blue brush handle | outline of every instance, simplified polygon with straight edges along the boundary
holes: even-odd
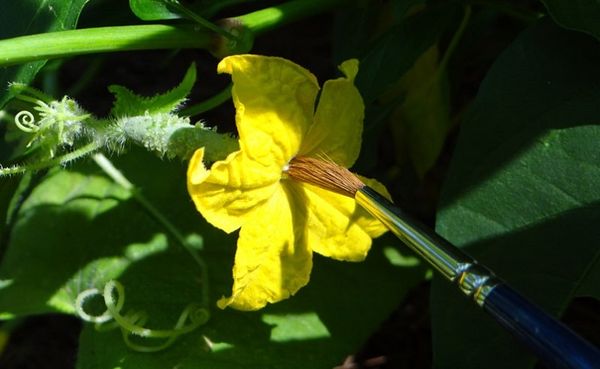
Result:
[[[483,306],[485,310],[495,317],[497,321],[511,332],[526,345],[537,354],[539,358],[553,368],[568,369],[600,369],[600,350],[585,341],[560,322],[550,316],[505,284],[501,283],[493,288],[485,299]]]
[[[600,351],[578,336],[557,320],[548,315],[509,287],[486,268],[478,263],[468,255],[413,219],[370,187],[366,186],[356,192],[355,199],[359,205],[381,221],[408,246],[423,258],[447,279],[457,284],[461,291],[471,298],[497,320],[510,332],[516,336],[552,369],[600,369]]]

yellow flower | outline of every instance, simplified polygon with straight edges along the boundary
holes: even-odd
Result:
[[[235,107],[240,150],[232,153],[224,160],[215,162],[208,171],[203,164],[204,148],[198,149],[190,161],[188,171],[188,190],[199,212],[213,225],[229,233],[240,228],[233,272],[234,283],[231,297],[218,300],[219,308],[231,307],[242,310],[255,310],[293,295],[308,282],[312,265],[312,251],[338,260],[359,261],[364,259],[371,245],[371,239],[385,232],[384,226],[356,205],[353,199],[290,179],[284,174],[287,164],[296,156],[325,157],[347,168],[354,163],[360,150],[364,104],[353,82],[358,70],[358,60],[348,60],[339,67],[346,77],[327,81],[323,87],[316,112],[314,108],[319,87],[316,78],[307,70],[285,59],[253,55],[237,55],[223,59],[218,66],[218,72],[232,74],[233,84],[232,94]],[[385,188],[374,181],[362,179],[385,193]]]

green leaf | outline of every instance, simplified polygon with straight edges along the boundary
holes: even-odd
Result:
[[[208,264],[211,318],[207,324],[192,333],[182,336],[167,350],[152,354],[134,352],[126,346],[118,331],[98,332],[87,323],[80,340],[79,368],[97,367],[108,368],[124,367],[149,369],[171,367],[191,368],[286,367],[331,367],[340,363],[360,346],[402,299],[403,294],[423,278],[423,267],[413,265],[398,266],[387,260],[383,250],[399,243],[391,236],[378,239],[365,263],[343,263],[316,256],[310,284],[291,299],[255,313],[216,309],[216,299],[231,292],[231,271],[237,235],[227,235],[206,223],[192,206],[185,185],[185,169],[178,163],[160,162],[150,154],[134,151],[115,161],[115,165],[133,182],[140,185],[143,194],[186,236],[192,235],[201,240],[200,256]],[[69,170],[55,170],[39,185],[21,208],[8,251],[0,267],[0,310],[4,318],[49,312],[73,313],[73,304],[78,293],[89,288],[101,288],[108,279],[116,278],[123,283],[126,293],[125,312],[130,309],[147,311],[149,318],[148,327],[160,329],[171,328],[180,311],[188,303],[201,300],[205,285],[198,267],[164,229],[133,200],[128,192],[114,184],[90,163],[81,163]]]
[[[94,367],[111,369],[121,367],[125,361],[128,368],[165,368],[169,367],[207,369],[260,368],[330,368],[341,364],[347,355],[354,353],[392,310],[409,288],[423,278],[423,269],[419,267],[395,267],[384,257],[381,246],[391,241],[387,238],[377,244],[365,263],[342,263],[316,256],[310,283],[290,299],[256,312],[241,312],[228,309],[220,310],[214,306],[214,302],[223,295],[228,295],[231,287],[231,264],[233,257],[235,237],[221,237],[205,238],[203,256],[210,267],[210,282],[213,305],[212,316],[207,324],[191,334],[184,336],[170,349],[151,355],[133,352],[119,342],[119,336],[116,332],[98,333],[90,326],[85,327],[81,337],[78,368]],[[130,300],[132,305],[140,303],[133,295]],[[168,299],[157,294],[156,299]]]
[[[169,234],[136,202],[131,198],[131,194],[108,178],[93,163],[84,163],[71,170],[56,169],[39,184],[21,207],[11,234],[10,244],[0,266],[0,277],[2,284],[0,291],[0,315],[6,317],[53,312],[74,313],[73,304],[78,293],[87,288],[102,287],[107,280],[118,277],[129,267],[156,254],[180,255],[176,268],[181,268],[182,273],[187,271],[182,265],[189,265],[189,255],[178,245],[168,238]],[[162,162],[149,154],[132,150],[130,154],[119,159],[117,163],[127,174],[168,218],[188,219],[181,231],[188,235],[193,234],[198,226],[198,220],[185,192],[184,167],[180,164]],[[161,259],[153,266],[157,272],[161,270]],[[182,205],[177,207],[171,206],[175,198]],[[192,271],[198,275],[196,266]],[[170,180],[151,180],[157,178]]]
[[[600,2],[597,0],[542,0],[551,15],[557,23],[566,28],[581,31],[590,34],[600,40]]]
[[[145,97],[137,95],[124,87],[116,85],[109,86],[109,91],[115,95],[115,99],[111,114],[116,117],[127,116],[145,115],[146,114],[168,113],[174,111],[183,103],[190,92],[196,80],[196,68],[194,62],[188,69],[182,81],[178,86],[163,94],[159,94],[153,97]]]
[[[67,30],[75,28],[80,13],[88,0],[32,0],[28,1],[9,1],[3,2],[0,14],[0,39],[4,39],[14,37],[31,34]],[[18,82],[29,84],[46,61],[39,61],[9,68],[0,68],[0,108],[2,108],[11,97],[7,89],[8,83],[13,82]]]
[[[417,59],[438,40],[441,35],[457,18],[459,8],[455,4],[451,4],[432,8],[428,8],[406,19],[390,29],[376,41],[372,47],[361,60],[360,69],[356,79],[356,84],[367,105],[376,99],[409,70]]]
[[[172,11],[167,5],[167,0],[129,0],[129,5],[131,9],[136,16],[142,20],[148,21],[157,20],[174,19],[181,18],[181,16],[175,12]]]
[[[415,0],[398,0],[390,3],[390,9],[379,9],[369,5],[373,3],[368,1],[365,9],[348,9],[337,19],[338,23],[335,29],[337,35],[334,51],[335,57],[341,60],[362,55],[356,83],[365,101],[365,130],[363,134],[363,150],[355,166],[364,172],[372,170],[381,159],[378,155],[379,150],[373,148],[380,146],[380,138],[387,128],[386,125],[391,115],[404,100],[404,93],[397,93],[401,78],[406,75],[417,61],[458,18],[460,8],[452,3],[423,9],[413,15],[408,16],[404,13],[410,8],[420,4]],[[434,114],[443,119],[445,114],[443,105],[447,99],[445,95],[446,86],[439,80],[430,79],[431,84],[427,86],[435,97],[432,102],[427,101],[423,104],[413,104],[411,130],[410,136],[418,136],[424,140],[412,141],[407,132],[407,126],[402,127],[398,126],[397,136],[404,135],[411,141],[411,155],[423,173],[437,150],[434,145],[429,147],[426,136],[435,130],[438,138],[445,136],[444,124],[425,124],[417,128],[417,122],[428,115],[425,105],[429,103],[437,110],[425,120],[432,123]],[[387,16],[392,17],[394,24],[375,41],[368,42],[374,31],[370,28],[377,29],[378,21]],[[408,156],[408,152],[401,155]],[[424,141],[424,146],[419,144]]]
[[[599,234],[597,225],[600,220],[600,131],[600,48],[597,41],[588,36],[562,29],[546,19],[522,33],[497,60],[486,77],[462,128],[444,191],[441,209],[438,213],[437,231],[455,245],[465,248],[510,284],[551,313],[557,315],[563,312],[573,297],[593,293],[599,298],[598,289],[588,289],[600,267]],[[435,366],[439,368],[481,368],[482,363],[491,368],[532,368],[534,360],[499,325],[458,292],[457,288],[435,276],[432,292],[432,318]]]
[[[447,133],[450,127],[448,86],[438,61],[438,49],[435,45],[423,54],[401,80],[399,90],[405,97],[402,103],[397,106],[390,118],[390,127],[393,134],[398,162],[402,162],[405,155],[409,157],[420,178],[424,177],[426,173],[435,163],[443,147]]]
[[[137,17],[146,21],[182,18],[182,15],[173,8],[166,5],[174,0],[129,0],[129,4],[130,8]],[[249,3],[256,0],[199,0],[195,1],[184,1],[182,5],[194,12],[198,15],[206,18],[210,18],[217,14],[224,9],[240,3]]]
[[[125,221],[125,214],[115,216],[114,211],[120,209],[117,205],[129,197],[126,192],[102,176],[58,171],[38,186],[21,208],[18,219],[12,231],[10,245],[0,267],[0,278],[4,281],[0,296],[0,314],[6,317],[55,311],[72,312],[72,306],[77,290],[72,291],[70,300],[65,300],[64,286],[72,282],[76,284],[80,279],[78,271],[84,269],[86,264],[91,263],[105,254],[108,264],[118,261],[107,251],[114,247],[111,243],[112,235],[92,231],[98,227],[108,228],[116,220]],[[90,265],[89,272],[96,270],[101,266],[97,260],[94,266]],[[112,273],[108,278],[116,277]]]

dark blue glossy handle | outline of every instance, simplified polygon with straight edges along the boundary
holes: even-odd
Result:
[[[506,328],[537,354],[540,359],[551,368],[562,369],[600,369],[600,350],[578,336],[562,323],[548,315],[505,284],[500,284],[494,288],[486,298],[483,307]]]

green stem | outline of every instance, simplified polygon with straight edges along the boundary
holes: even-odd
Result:
[[[221,35],[230,40],[237,41],[238,38],[229,32],[222,28],[214,24],[200,16],[195,13],[179,3],[178,1],[174,1],[167,4],[175,9],[175,10],[204,27],[216,33]]]
[[[0,67],[4,67],[34,61],[94,53],[152,49],[199,48],[210,49],[212,45],[214,34],[205,30],[196,30],[192,27],[180,25],[155,25],[122,26],[81,29],[32,35],[0,40]],[[279,26],[329,10],[343,3],[343,0],[294,0],[280,5],[256,11],[234,18],[251,31],[255,36]]]
[[[442,57],[435,73],[431,74],[428,79],[418,87],[417,93],[418,99],[423,99],[429,92],[430,88],[442,78],[446,72],[447,65],[462,37],[470,19],[472,11],[470,6],[468,5],[464,8],[464,13],[460,23]]]
[[[12,175],[22,174],[29,171],[35,171],[60,165],[64,165],[70,162],[92,153],[100,148],[98,144],[93,142],[82,147],[64,155],[49,160],[37,162],[21,166],[16,166],[4,168],[0,167],[0,177]]]
[[[464,14],[460,24],[453,36],[440,62],[438,71],[442,71],[446,69],[448,63],[455,50],[461,39],[468,24],[472,12],[471,7],[467,5],[465,8]]]
[[[125,189],[130,192],[134,192],[134,186],[112,163],[106,156],[101,153],[97,153],[92,157],[95,162],[113,181]]]
[[[38,100],[40,100],[48,104],[56,99],[51,96],[41,91],[21,83],[15,83],[10,86],[11,91],[15,94],[17,99],[28,102],[31,102],[37,105],[39,103]],[[35,99],[29,98],[30,99],[23,98],[25,92],[26,93],[36,98]]]
[[[156,49],[189,48],[208,48],[211,43],[211,34],[207,31],[197,31],[192,28],[183,26],[157,25],[138,25],[132,26],[102,27],[45,33],[0,40],[0,67],[4,67],[32,61],[103,52],[111,52],[129,50]]]
[[[337,6],[343,4],[344,0],[294,0],[275,6],[256,11],[242,16],[234,17],[246,27],[256,36],[277,27],[333,9]]]
[[[181,115],[190,117],[201,114],[214,108],[222,104],[227,101],[231,98],[231,89],[232,85],[230,85],[215,95],[197,104],[188,107],[179,112]]]
[[[143,337],[156,338],[177,338],[175,336],[188,333],[194,330],[200,325],[205,323],[205,321],[192,322],[188,325],[185,324],[192,311],[189,307],[184,310],[178,320],[174,329],[170,330],[161,330],[151,329],[143,327],[143,323],[145,323],[146,317],[146,313],[139,313],[132,317],[126,317],[120,314],[121,309],[124,301],[124,297],[125,293],[124,288],[119,282],[112,280],[107,283],[104,288],[103,295],[107,309],[113,319],[119,323],[119,325],[129,333]],[[115,302],[112,295],[115,290],[118,300]]]

